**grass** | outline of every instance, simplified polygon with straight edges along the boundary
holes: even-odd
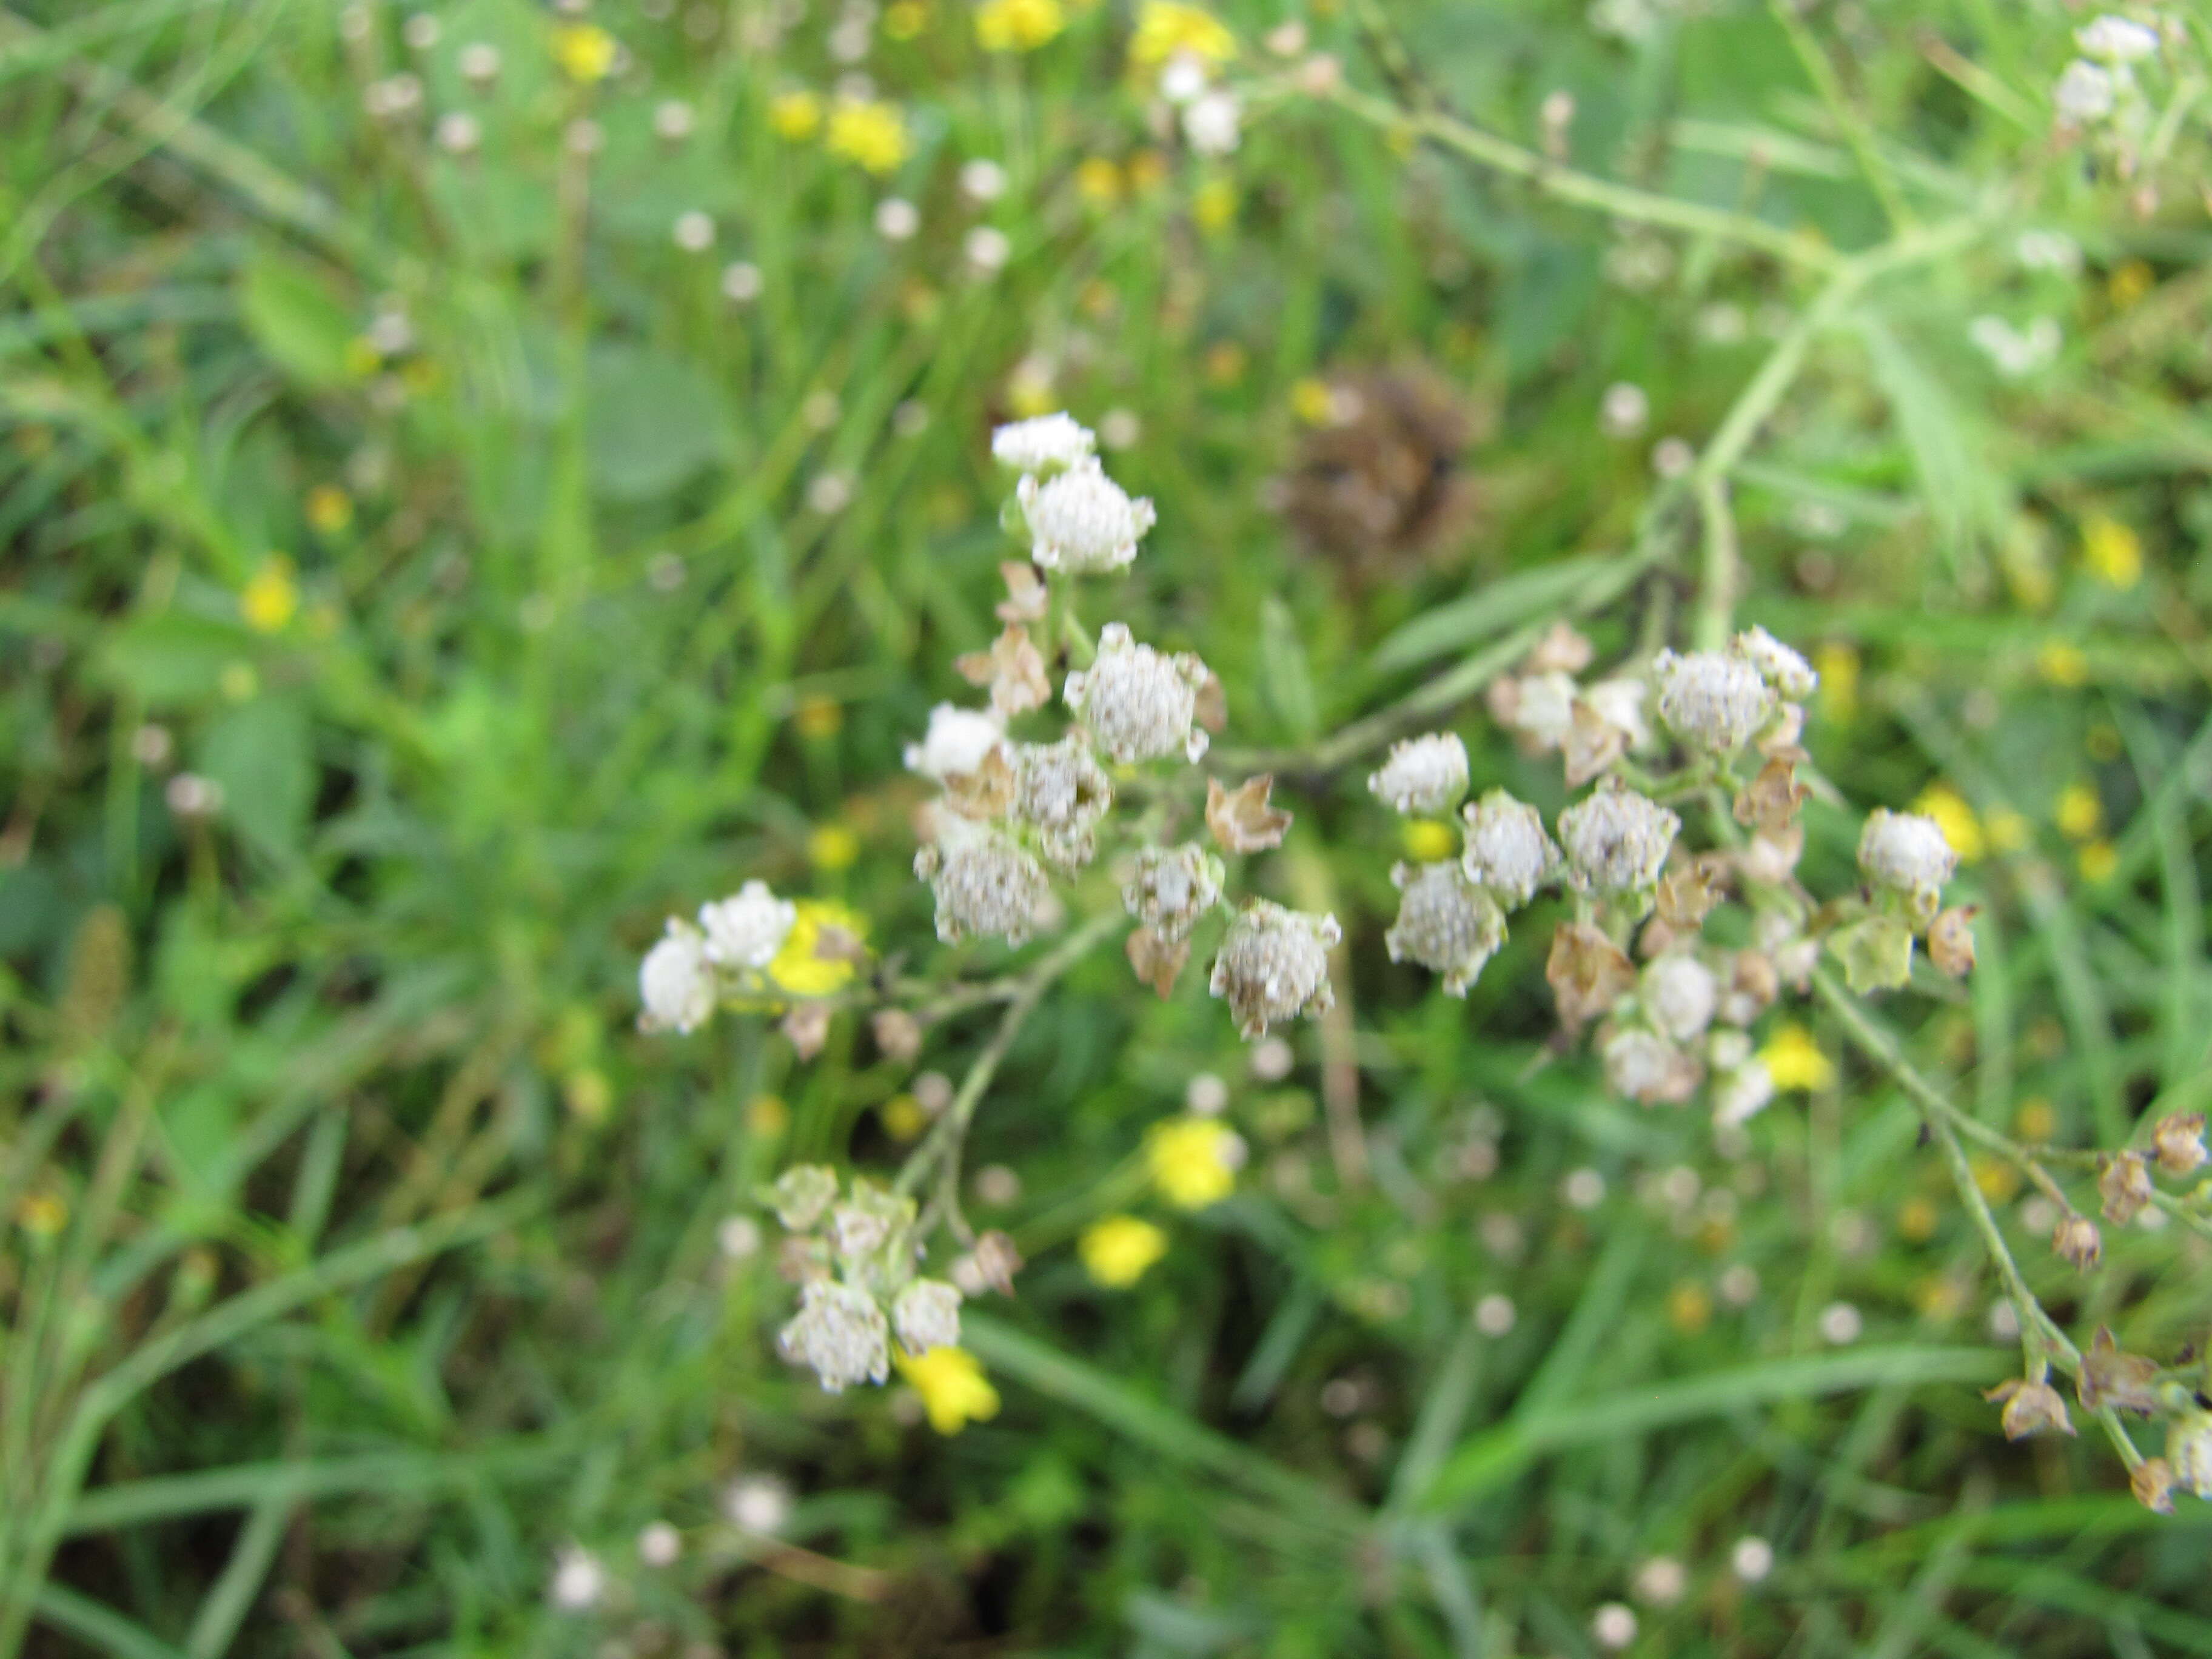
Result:
[[[2059,10],[1935,0],[1912,8],[1714,5],[1624,42],[1575,4],[1313,5],[1287,54],[1265,43],[1291,14],[1227,4],[1246,131],[1213,160],[1156,132],[1109,3],[1031,53],[978,49],[962,0],[889,6],[857,27],[913,152],[884,177],[778,129],[778,100],[851,69],[837,16],[797,9],[599,1],[628,58],[603,82],[562,70],[552,19],[520,0],[423,7],[439,38],[405,44],[402,9],[298,0],[15,0],[0,15],[0,1654],[1131,1653],[1298,1656],[1595,1652],[1601,1604],[1633,1602],[1638,1652],[2120,1655],[2212,1650],[2206,1512],[2130,1497],[2114,1447],[2098,1433],[2008,1445],[1975,1389],[2005,1376],[2002,1289],[1917,1087],[1866,1058],[1878,1050],[1881,1031],[1963,1118],[1967,1174],[2028,1287],[2084,1347],[2097,1326],[2178,1364],[2204,1340],[2203,1212],[2106,1230],[2106,1262],[2081,1276],[2051,1256],[2034,1194],[1988,1136],[2110,1149],[2212,1097],[2203,848],[2212,842],[2203,36],[2195,17],[2143,76],[2155,104],[2138,167],[2051,136],[2050,89],[2074,49]],[[1109,458],[1161,520],[1126,581],[1087,595],[1146,638],[1200,652],[1224,683],[1218,764],[1275,765],[1298,817],[1259,889],[1344,920],[1334,1023],[1299,1027],[1286,1076],[1256,1074],[1190,973],[1156,1001],[1112,951],[1075,962],[1018,1028],[979,1005],[949,1015],[918,1066],[957,1078],[993,1044],[967,1146],[968,1212],[1018,1242],[1019,1295],[969,1316],[1000,1409],[952,1437],[922,1423],[908,1389],[825,1395],[774,1356],[792,1295],[723,1225],[794,1160],[888,1171],[915,1067],[836,1019],[821,1056],[736,1018],[688,1040],[635,1030],[635,963],[664,919],[748,877],[851,907],[904,972],[986,979],[1033,958],[935,945],[900,753],[994,632],[1002,532],[991,424],[1019,411],[1122,412],[1137,440]],[[1401,827],[1365,794],[1385,737],[1443,721],[1468,738],[1478,782],[1563,800],[1557,761],[1516,753],[1478,694],[1571,614],[1606,664],[1755,620],[1816,651],[1807,872],[1848,884],[1860,808],[1947,783],[1984,841],[1954,891],[1984,908],[1963,986],[1883,1003],[1875,1049],[1828,1003],[1796,1005],[1833,1077],[1718,1143],[1702,1110],[1642,1109],[1555,1053],[1545,921],[1521,929],[1463,1006],[1384,958]],[[1420,363],[1454,389],[1473,432],[1468,516],[1430,554],[1376,567],[1313,550],[1287,527],[1275,488],[1312,428],[1310,381]],[[1226,1083],[1251,1148],[1234,1197],[1194,1215],[1146,1197],[1146,1127]],[[1133,1207],[1168,1230],[1167,1256],[1133,1287],[1104,1291],[1074,1238]],[[2008,378],[1971,342],[1975,319],[2055,319],[2049,362]],[[774,1539],[732,1527],[726,1491],[772,1474],[794,1504]],[[609,1584],[583,1615],[549,1601],[557,1551],[580,1546]],[[2029,269],[2020,234],[2061,231],[2080,269]],[[1645,392],[1632,438],[1601,431],[1606,390]],[[372,118],[364,97],[418,76],[421,107]],[[1677,1600],[1637,1595],[1656,1557],[1683,1569]],[[683,1539],[674,1565],[641,1564],[648,1523]],[[433,122],[468,112],[473,157],[434,141]],[[474,86],[459,49],[498,46],[497,77]],[[958,183],[976,158],[1005,170],[980,203]],[[686,101],[692,131],[656,136],[656,106]],[[1009,258],[979,271],[970,234],[988,227]],[[1655,473],[1661,438],[1692,445],[1680,476]],[[712,246],[687,252],[680,216],[711,216]]]

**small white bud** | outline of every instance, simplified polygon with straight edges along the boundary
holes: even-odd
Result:
[[[1076,466],[1093,455],[1096,447],[1095,434],[1063,411],[999,426],[992,435],[992,454],[1000,464],[1025,474],[1041,474]]]

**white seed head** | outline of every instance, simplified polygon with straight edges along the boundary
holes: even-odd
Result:
[[[2160,36],[2155,29],[2136,21],[2106,13],[2075,32],[2075,46],[2087,57],[2115,64],[2130,64],[2156,56],[2160,50]]]
[[[1194,726],[1197,695],[1208,677],[1205,665],[1192,653],[1164,654],[1133,641],[1126,625],[1109,623],[1103,629],[1091,668],[1067,675],[1062,695],[1111,759],[1123,764],[1181,752],[1194,763],[1207,748],[1206,733]]]
[[[1640,999],[1650,1019],[1664,1035],[1680,1043],[1689,1043],[1703,1034],[1712,1020],[1718,1000],[1719,984],[1713,972],[1694,957],[1680,951],[1663,954],[1646,966],[1642,979]]]
[[[1677,815],[1635,792],[1609,782],[1559,815],[1559,830],[1577,887],[1604,896],[1629,893],[1650,887],[1657,880],[1680,823]]]
[[[1324,1012],[1334,1005],[1327,955],[1342,936],[1334,915],[1313,916],[1261,900],[1238,915],[1230,927],[1213,965],[1210,983],[1211,994],[1228,1000],[1242,1036],[1249,1040],[1263,1036],[1271,1024]]]
[[[1510,909],[1526,904],[1540,887],[1557,878],[1561,866],[1560,852],[1546,832],[1540,811],[1501,789],[1493,789],[1462,810],[1466,829],[1462,866],[1469,878],[1488,889],[1501,904]]]
[[[1693,652],[1684,655],[1662,651],[1654,663],[1660,715],[1670,730],[1687,744],[1713,753],[1729,753],[1739,748],[1763,726],[1774,711],[1775,697],[1758,669],[1749,660],[1717,652]]]
[[[1624,1026],[1612,1032],[1602,1046],[1601,1057],[1608,1085],[1617,1092],[1641,1103],[1681,1100],[1694,1088],[1698,1074],[1696,1062],[1674,1044],[1655,1032],[1639,1027]]]
[[[927,729],[921,743],[907,744],[903,757],[906,769],[942,783],[949,779],[974,773],[1004,740],[1004,729],[998,717],[991,713],[960,708],[948,702],[933,708]]]
[[[1394,744],[1383,766],[1368,779],[1369,790],[1402,815],[1431,816],[1449,810],[1461,799],[1468,786],[1469,762],[1463,742],[1455,733],[1431,733]]]
[[[1097,827],[1112,805],[1111,784],[1083,733],[1074,732],[1051,744],[1018,744],[1014,748],[1014,813],[1036,832],[1038,845],[1047,859],[1066,868],[1088,865],[1095,853]]]
[[[992,435],[992,453],[1000,464],[1023,473],[1037,474],[1073,467],[1093,455],[1096,446],[1095,434],[1063,411],[999,426]]]
[[[1856,852],[1860,870],[1872,883],[1914,897],[1917,902],[1930,903],[1954,872],[1958,860],[1937,821],[1931,817],[1876,808],[1867,819]]]
[[[486,42],[477,41],[463,45],[457,55],[457,64],[462,76],[480,88],[496,78],[501,68],[501,57],[498,48]]]
[[[1462,998],[1505,938],[1504,917],[1497,900],[1485,889],[1469,879],[1457,861],[1443,861],[1415,866],[1400,863],[1391,874],[1401,894],[1399,915],[1384,939],[1391,961],[1410,960],[1440,975],[1445,994]]]
[[[1200,919],[1220,902],[1224,872],[1220,860],[1198,842],[1187,842],[1170,848],[1146,847],[1135,854],[1130,876],[1121,892],[1126,910],[1164,941],[1172,943],[1187,938]]]
[[[963,1298],[960,1291],[951,1284],[933,1279],[916,1278],[899,1291],[892,1304],[891,1321],[901,1346],[910,1354],[920,1355],[935,1347],[957,1346],[960,1338],[960,1310]]]
[[[1046,872],[1037,858],[1001,831],[955,817],[946,819],[939,840],[920,849],[915,861],[915,873],[928,881],[936,897],[936,929],[940,940],[951,944],[970,934],[1003,936],[1011,945],[1023,943],[1035,928],[1038,909],[1050,892]]]
[[[670,918],[665,934],[645,956],[640,969],[640,994],[643,1010],[641,1024],[648,1030],[672,1030],[687,1035],[711,1018],[719,995],[716,980],[700,932],[678,919]]]
[[[434,128],[434,141],[441,149],[453,155],[468,155],[477,150],[481,139],[481,126],[476,116],[464,111],[455,111],[441,115]]]
[[[1818,688],[1819,676],[1804,655],[1778,640],[1763,627],[1756,626],[1736,635],[1732,647],[1735,654],[1750,663],[1779,696],[1796,702],[1808,696]]]
[[[827,1279],[816,1279],[803,1285],[800,1310],[780,1332],[779,1347],[787,1358],[813,1370],[825,1391],[836,1393],[861,1382],[884,1382],[888,1374],[890,1359],[888,1323],[872,1296],[856,1286]]]
[[[705,936],[704,953],[708,960],[725,967],[756,969],[765,969],[775,956],[796,922],[796,907],[792,902],[777,899],[764,882],[756,879],[747,881],[736,895],[702,906],[698,917]]]
[[[1095,459],[1085,459],[1046,479],[1025,473],[1017,488],[1017,497],[1032,539],[1031,557],[1040,568],[1079,574],[1109,572],[1124,568],[1134,559],[1138,541],[1153,525],[1156,514],[1149,499],[1132,498],[1106,475]]]

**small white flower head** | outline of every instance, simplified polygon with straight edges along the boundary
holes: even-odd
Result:
[[[1110,623],[1103,627],[1092,666],[1066,676],[1062,695],[1111,760],[1125,764],[1181,752],[1195,763],[1207,748],[1207,734],[1195,725],[1197,696],[1208,678],[1205,664],[1191,653],[1164,654],[1134,641],[1126,625]]]
[[[1170,104],[1186,105],[1201,96],[1208,86],[1210,78],[1205,60],[1191,52],[1177,52],[1164,65],[1158,82],[1160,96]]]
[[[780,1533],[789,1520],[792,1501],[790,1489],[781,1479],[769,1474],[744,1475],[732,1482],[725,1496],[724,1509],[731,1522],[744,1532],[769,1535]]]
[[[1228,1000],[1241,1035],[1248,1040],[1264,1036],[1270,1024],[1305,1015],[1316,1016],[1334,1006],[1334,993],[1328,976],[1328,952],[1340,940],[1341,933],[1334,915],[1314,916],[1260,900],[1236,917],[1225,935],[1211,973],[1210,994]]]
[[[1018,744],[1014,750],[1014,813],[1037,833],[1037,843],[1046,858],[1065,868],[1086,866],[1095,854],[1097,827],[1112,805],[1111,781],[1096,759],[1088,738],[1080,732],[1073,732],[1053,744]]]
[[[739,260],[727,265],[722,274],[720,287],[725,298],[736,304],[749,304],[758,298],[763,289],[763,276],[758,266],[750,261]]]
[[[1660,715],[1671,731],[1687,744],[1711,753],[1729,753],[1738,749],[1763,726],[1774,711],[1775,697],[1759,670],[1747,659],[1716,652],[1694,652],[1683,655],[1665,650],[1653,663]]]
[[[862,1382],[883,1382],[889,1373],[889,1325],[872,1296],[854,1285],[817,1279],[803,1285],[800,1310],[779,1333],[779,1349],[787,1359],[814,1370],[824,1391],[835,1393]]]
[[[559,1550],[548,1594],[554,1607],[570,1613],[586,1611],[598,1604],[605,1594],[606,1581],[605,1571],[595,1555],[579,1546],[570,1544]]]
[[[465,44],[457,53],[457,65],[463,77],[474,86],[481,88],[497,78],[501,64],[501,56],[497,47],[486,42],[476,41]]]
[[[838,1196],[839,1184],[835,1170],[822,1164],[799,1164],[788,1167],[778,1178],[768,1195],[779,1220],[786,1229],[795,1232],[810,1231],[829,1212]]]
[[[911,239],[920,228],[920,214],[914,204],[902,198],[885,198],[878,205],[873,217],[877,232],[887,240],[900,242]]]
[[[903,757],[906,768],[940,783],[976,772],[992,751],[1004,743],[1004,727],[994,714],[960,708],[948,702],[934,706],[923,741],[906,745]]]
[[[682,1534],[673,1525],[665,1521],[654,1521],[641,1530],[637,1540],[637,1553],[641,1562],[649,1567],[664,1568],[672,1565],[680,1558],[683,1547]]]
[[[967,162],[961,167],[958,177],[961,191],[972,201],[980,204],[988,204],[997,200],[1004,194],[1006,185],[1006,176],[1002,166],[988,159],[976,158]]]
[[[1670,1606],[1680,1601],[1687,1588],[1687,1573],[1681,1561],[1669,1556],[1656,1556],[1644,1562],[1634,1577],[1633,1586],[1637,1597],[1654,1606]]]
[[[2157,30],[2145,24],[2113,14],[2105,14],[2075,32],[2075,45],[2086,57],[2112,64],[2127,64],[2156,57],[2161,46]]]
[[[1818,1318],[1818,1327],[1822,1338],[1833,1346],[1847,1346],[1858,1340],[1863,1333],[1863,1317],[1852,1304],[1838,1300],[1824,1308]]]
[[[1455,732],[1431,733],[1394,744],[1383,766],[1368,779],[1369,790],[1398,812],[1411,816],[1431,816],[1449,811],[1464,796],[1469,780],[1468,759],[1463,742]]]
[[[2080,244],[2063,232],[2038,228],[2021,232],[2014,244],[2014,255],[2024,270],[2049,271],[2069,277],[2078,276],[2083,266],[2083,254]]]
[[[1416,866],[1400,863],[1390,874],[1401,896],[1398,916],[1384,939],[1392,962],[1410,960],[1440,975],[1445,994],[1463,998],[1486,963],[1505,939],[1504,917],[1497,900],[1484,888],[1471,881],[1456,860]]]
[[[1875,884],[1911,897],[1918,907],[1931,908],[1956,867],[1957,858],[1936,819],[1923,814],[1893,812],[1877,807],[1867,819],[1857,849],[1857,861],[1862,872]]]
[[[916,875],[928,881],[936,897],[936,930],[941,941],[952,944],[969,935],[1003,936],[1011,945],[1022,944],[1035,928],[1038,910],[1050,892],[1046,872],[1038,859],[1000,830],[949,817],[939,840],[918,851],[914,866]]]
[[[1582,801],[1560,813],[1559,837],[1565,850],[1576,887],[1603,896],[1632,893],[1650,888],[1657,880],[1680,823],[1676,814],[1611,780]]]
[[[702,906],[698,917],[705,936],[704,953],[709,961],[731,969],[764,969],[781,949],[796,921],[796,907],[792,902],[778,899],[763,880],[748,880],[736,895]]]
[[[1096,449],[1096,434],[1063,411],[998,426],[992,436],[993,458],[1002,465],[1025,474],[1041,474],[1072,468],[1091,458]]]
[[[1198,842],[1185,842],[1171,848],[1147,847],[1136,853],[1129,878],[1121,892],[1126,910],[1168,944],[1187,939],[1194,927],[1221,900],[1224,870],[1220,860]]]
[[[1182,123],[1186,141],[1194,154],[1213,156],[1224,155],[1236,150],[1240,141],[1241,103],[1233,94],[1218,88],[1203,93],[1186,105],[1182,110]]]
[[[1508,723],[1541,748],[1549,750],[1563,744],[1573,727],[1573,708],[1578,690],[1572,677],[1561,670],[1522,678],[1516,682],[1517,696]]]
[[[458,156],[471,155],[478,148],[481,141],[481,127],[477,117],[465,111],[455,111],[441,115],[434,128],[434,141],[441,150]]]
[[[1618,382],[1607,387],[1601,398],[1600,424],[1606,435],[1616,438],[1632,438],[1643,430],[1648,422],[1650,410],[1649,396],[1641,386],[1627,382]]]
[[[671,235],[676,246],[684,252],[702,253],[712,246],[716,234],[714,222],[710,216],[695,209],[680,215],[674,223]]]
[[[963,1298],[960,1291],[950,1283],[931,1279],[917,1277],[899,1291],[892,1304],[891,1321],[901,1346],[910,1354],[918,1356],[935,1347],[957,1346],[960,1337],[960,1310]]]
[[[1772,1570],[1775,1559],[1773,1548],[1767,1540],[1756,1535],[1746,1535],[1733,1547],[1730,1557],[1731,1568],[1738,1578],[1746,1583],[1755,1583],[1765,1578]]]
[[[1579,698],[1604,726],[1620,732],[1632,749],[1642,749],[1651,742],[1650,728],[1643,711],[1648,688],[1641,679],[1614,678],[1594,683],[1583,690]]]
[[[1723,1128],[1738,1127],[1765,1108],[1774,1097],[1777,1085],[1765,1063],[1754,1057],[1717,1076],[1712,1094],[1715,1126]]]
[[[1620,1094],[1644,1104],[1683,1100],[1695,1087],[1701,1072],[1696,1061],[1664,1037],[1642,1027],[1623,1026],[1614,1030],[1602,1043],[1601,1056],[1608,1086]]]
[[[1819,676],[1804,655],[1778,640],[1763,627],[1756,626],[1735,636],[1732,648],[1735,654],[1751,665],[1779,696],[1796,701],[1808,696],[1818,688]]]
[[[2122,82],[2113,70],[2077,58],[2066,65],[2053,91],[2054,106],[2062,121],[2071,126],[2086,126],[2110,118],[2117,109]]]
[[[1540,888],[1556,879],[1561,869],[1560,853],[1546,831],[1540,811],[1501,789],[1492,789],[1462,810],[1466,828],[1462,866],[1468,878],[1488,889],[1502,905],[1513,909],[1528,903]]]
[[[1132,498],[1108,477],[1095,460],[1086,459],[1044,480],[1026,473],[1018,485],[1017,498],[1032,539],[1031,556],[1039,568],[1076,574],[1106,573],[1125,568],[1134,559],[1138,541],[1154,524],[1156,514],[1148,498]]]
[[[1659,957],[1644,968],[1638,998],[1650,1018],[1663,1035],[1680,1043],[1689,1043],[1699,1037],[1711,1023],[1718,1003],[1719,984],[1715,974],[1692,955],[1674,951]]]
[[[1620,1650],[1626,1648],[1636,1640],[1639,1623],[1633,1611],[1622,1602],[1609,1602],[1601,1606],[1593,1615],[1591,1626],[1593,1637],[1598,1645],[1608,1650]]]
[[[963,251],[970,265],[978,275],[988,276],[1003,269],[1011,257],[1012,245],[1006,234],[994,227],[979,225],[969,231],[963,241]]]
[[[692,105],[680,99],[666,99],[656,105],[653,117],[653,125],[657,137],[665,142],[672,143],[680,143],[690,137],[696,127],[696,116]]]
[[[696,929],[678,919],[670,918],[665,936],[646,954],[640,969],[641,1027],[650,1031],[671,1030],[687,1035],[711,1018],[718,999],[718,987],[702,935]]]

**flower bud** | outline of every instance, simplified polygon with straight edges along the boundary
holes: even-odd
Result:
[[[2051,1246],[2056,1255],[2084,1272],[2094,1267],[2101,1257],[2101,1236],[2094,1222],[2071,1210],[2061,1216],[2054,1228]]]
[[[811,1280],[803,1286],[800,1310],[780,1332],[778,1346],[786,1357],[814,1370],[825,1391],[836,1393],[860,1382],[884,1382],[889,1372],[889,1332],[885,1317],[872,1296],[856,1286],[831,1280]]]
[[[1122,895],[1125,908],[1163,940],[1172,942],[1187,938],[1198,921],[1220,901],[1223,871],[1220,860],[1196,842],[1185,842],[1172,848],[1146,848],[1136,853]]]
[[[2212,1498],[2212,1412],[2197,1409],[2185,1412],[2168,1424],[2166,1458],[2172,1468],[2174,1483],[2201,1498]]]
[[[1804,656],[1778,641],[1764,628],[1756,626],[1737,635],[1731,647],[1734,653],[1755,668],[1764,679],[1779,696],[1796,702],[1810,696],[1818,686],[1819,676]]]
[[[2117,1224],[2126,1224],[2152,1201],[2154,1191],[2144,1158],[2139,1152],[2125,1152],[2100,1158],[2097,1183],[2105,1218]]]
[[[918,850],[914,866],[916,875],[930,882],[936,901],[936,931],[940,940],[952,944],[970,934],[1003,936],[1011,945],[1024,942],[1034,928],[1036,912],[1049,891],[1047,876],[1037,859],[999,830],[977,827],[963,819],[947,817],[942,826],[939,840]]]
[[[2040,1432],[2055,1431],[2071,1436],[2075,1433],[2061,1396],[2047,1382],[2011,1378],[1984,1393],[1985,1400],[2003,1402],[2000,1423],[2008,1439],[2016,1441]]]
[[[1878,807],[1868,817],[1856,853],[1859,866],[1870,883],[1910,899],[1916,924],[1923,923],[1934,915],[1942,889],[1955,870],[1957,859],[1936,818],[1921,814],[1893,812]]]
[[[1662,1034],[1677,1042],[1688,1043],[1700,1036],[1712,1020],[1718,1001],[1719,986],[1715,974],[1694,956],[1681,952],[1670,952],[1656,958],[1643,972],[1639,999],[1649,1018]]]
[[[2208,1160],[2203,1138],[2207,1120],[2203,1113],[2172,1114],[2160,1120],[2153,1131],[2153,1145],[2160,1168],[2171,1176],[2185,1176],[2192,1173]]]
[[[1023,473],[1037,474],[1078,466],[1095,453],[1096,435],[1064,411],[1001,425],[993,432],[992,455],[1001,465]]]
[[[664,937],[647,952],[640,967],[641,1028],[649,1031],[672,1030],[687,1035],[713,1017],[720,990],[706,951],[706,942],[696,928],[671,917]]]
[[[1644,1104],[1680,1102],[1694,1091],[1702,1078],[1702,1067],[1695,1059],[1656,1033],[1631,1025],[1613,1031],[1602,1043],[1601,1056],[1608,1085],[1617,1092]]]
[[[2175,1511],[2172,1493],[2175,1478],[2172,1467],[2162,1456],[2143,1460],[2130,1472],[2130,1481],[2132,1496],[2145,1508],[2155,1513],[2170,1515]]]
[[[1013,810],[1018,817],[1036,831],[1037,843],[1046,858],[1066,869],[1079,868],[1095,855],[1097,827],[1111,806],[1113,795],[1110,781],[1093,756],[1089,741],[1079,732],[1050,744],[1024,744],[1015,747]]]
[[[1139,540],[1153,525],[1156,514],[1149,499],[1133,499],[1107,476],[1096,460],[1085,458],[1042,482],[1035,474],[1024,474],[1017,489],[1017,499],[1032,539],[1031,558],[1039,568],[1078,574],[1109,572],[1127,567],[1134,558]]]
[[[953,1285],[933,1279],[915,1278],[896,1294],[891,1307],[891,1322],[902,1346],[911,1355],[920,1355],[935,1347],[957,1346],[960,1337],[961,1291]]]

